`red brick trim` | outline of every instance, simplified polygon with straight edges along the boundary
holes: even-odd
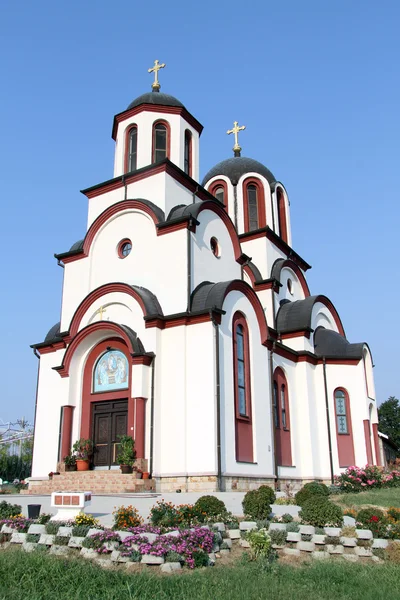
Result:
[[[302,330],[298,331],[290,332],[280,334],[280,339],[287,339],[301,337],[306,337],[308,340],[310,337],[310,331],[308,330]]]
[[[70,405],[62,407],[61,439],[59,460],[63,461],[66,456],[70,453],[72,444],[72,422],[73,418],[74,406],[68,406]]]
[[[364,421],[363,419],[364,429],[364,433],[366,450],[367,458],[367,464],[374,464],[373,461],[372,447],[371,440],[370,422],[369,419],[365,419]]]
[[[376,464],[379,466],[383,466],[382,464],[380,448],[379,442],[378,431],[378,423],[373,423],[372,426],[372,430],[374,441],[376,460]]]
[[[153,328],[166,329],[179,326],[193,325],[206,322],[215,321],[219,323],[221,322],[221,313],[208,311],[200,314],[194,314],[188,313],[184,314],[170,315],[166,317],[161,317],[146,319],[145,328]]]
[[[266,227],[262,228],[257,231],[247,232],[239,234],[239,239],[244,242],[265,237],[272,243],[288,257],[299,265],[301,269],[305,271],[311,268],[309,264],[296,253],[295,253],[291,247],[287,244],[267,225]]]
[[[285,196],[282,188],[278,187],[277,186],[276,190],[278,213],[279,229],[280,235],[284,242],[288,244],[287,218],[286,213],[286,207]]]
[[[334,406],[335,422],[337,445],[338,451],[339,467],[342,468],[348,467],[355,464],[354,445],[352,428],[351,411],[349,395],[346,389],[342,387],[339,387],[334,390],[333,396]],[[347,420],[348,434],[342,434],[338,432],[336,402],[336,392],[339,391],[343,392],[345,396],[346,414]]]
[[[277,408],[279,427],[275,427],[273,423],[275,433],[277,460],[278,466],[293,466],[291,448],[290,419],[290,414],[287,379],[283,370],[279,367],[277,367],[274,372],[273,379],[277,386],[278,395],[277,402]],[[281,391],[282,386],[284,386],[284,396],[286,419],[286,427],[283,429],[282,416]]]
[[[248,197],[247,193],[249,185],[254,185],[257,190],[257,201],[258,223],[258,229],[266,226],[266,221],[265,198],[264,187],[262,183],[258,178],[254,177],[249,177],[243,181],[243,202],[244,222],[244,226],[245,232],[249,232],[249,222],[248,201]]]
[[[149,104],[143,104],[115,115],[113,124],[112,137],[116,141],[118,124],[142,112],[153,112],[165,114],[178,114],[201,135],[203,127],[184,107],[173,107]]]
[[[249,333],[246,320],[244,316],[241,312],[236,312],[233,317],[232,322],[233,358],[234,388],[235,410],[235,417],[236,461],[253,463],[253,438],[252,415],[252,400],[251,387],[250,364]],[[245,390],[245,399],[247,412],[246,416],[240,414],[239,408],[238,379],[237,335],[237,327],[241,325],[243,332],[244,360]]]

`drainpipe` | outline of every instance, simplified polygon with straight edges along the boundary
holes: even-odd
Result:
[[[155,370],[155,366],[156,358],[154,355],[152,363],[151,382],[151,404],[150,427],[150,448],[149,471],[152,477],[153,469],[153,459],[154,437],[154,390]]]
[[[217,419],[217,491],[223,491],[221,449],[221,420],[220,377],[219,335],[219,325],[215,318],[213,318],[212,311],[210,311],[210,317],[211,317],[214,329],[214,337],[215,361],[216,376],[215,383],[215,396]]]
[[[327,426],[328,439],[329,451],[330,467],[331,475],[331,480],[332,486],[334,483],[334,472],[333,463],[332,446],[331,433],[330,420],[328,398],[327,380],[326,369],[326,360],[323,356],[323,375],[324,379],[325,399],[326,412]]]
[[[191,219],[188,224],[187,233],[187,312],[190,312],[191,294],[192,279],[191,266],[191,233],[190,229],[191,225]]]
[[[275,423],[273,406],[274,398],[273,372],[273,355],[275,347],[275,341],[273,341],[271,349],[269,355],[270,377],[270,382],[271,404],[271,416],[272,442],[274,457],[274,465],[275,485],[275,489],[279,488],[278,487],[278,468],[276,448],[275,429]]]

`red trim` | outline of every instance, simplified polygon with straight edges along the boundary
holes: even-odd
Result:
[[[132,117],[133,116],[142,112],[153,112],[167,114],[178,114],[201,135],[203,127],[184,107],[172,107],[149,104],[143,104],[115,115],[113,124],[112,137],[116,141],[118,124]]]
[[[72,444],[72,426],[74,406],[62,406],[62,420],[61,433],[60,456],[59,458],[62,462],[66,456],[70,453]]]
[[[364,432],[365,442],[367,457],[367,464],[373,464],[372,446],[371,441],[371,436],[370,423],[369,419],[365,419],[364,421],[363,419],[364,428]]]
[[[147,316],[147,312],[142,299],[132,287],[123,283],[110,283],[99,287],[94,290],[89,294],[86,297],[77,308],[72,318],[69,331],[70,338],[75,337],[78,332],[81,321],[86,312],[95,301],[104,296],[111,293],[123,293],[128,295],[137,301],[141,308],[144,316]]]
[[[221,322],[221,316],[219,313],[213,312],[211,316],[209,311],[204,313],[195,315],[190,314],[180,315],[182,314],[168,316],[164,318],[157,318],[146,320],[145,324],[146,328],[152,328],[156,327],[160,329],[167,329],[173,327],[186,325],[190,325],[207,322],[213,320],[219,323]]]
[[[236,312],[233,317],[232,324],[233,356],[233,360],[235,411],[235,428],[236,450],[236,460],[242,462],[253,462],[253,444],[252,411],[251,385],[250,368],[249,334],[246,320],[244,316],[241,312]],[[240,414],[239,407],[238,380],[237,335],[236,331],[239,325],[242,326],[243,332],[244,360],[245,390],[246,416]]]
[[[290,425],[290,416],[287,379],[282,369],[279,367],[275,369],[273,379],[277,386],[278,395],[277,402],[277,410],[279,427],[276,427],[274,422],[277,462],[278,466],[292,466],[291,442]],[[286,418],[286,427],[283,429],[282,416],[281,391],[283,385],[284,387],[284,398]]]
[[[334,390],[333,398],[334,402],[335,423],[338,452],[339,466],[341,468],[348,467],[355,464],[354,445],[352,427],[351,411],[349,395],[345,388],[339,387]],[[346,414],[348,433],[346,434],[342,434],[338,432],[336,402],[336,392],[343,391],[345,398]]]
[[[247,192],[250,185],[254,185],[257,190],[257,195],[258,229],[266,226],[265,196],[264,192],[264,188],[260,180],[254,177],[251,177],[244,180],[243,185],[243,200],[244,222],[244,227],[246,233],[250,231],[249,226],[248,197]]]
[[[275,292],[279,293],[280,285],[278,281],[274,279],[269,279],[271,280],[264,280],[263,282],[259,282],[255,283],[254,287],[256,291],[260,291],[264,290],[271,289]]]
[[[226,181],[222,180],[216,180],[208,187],[208,191],[216,198],[215,193],[219,188],[223,188],[224,194],[224,200],[223,204],[226,210],[227,208],[228,210],[228,189]]]
[[[191,131],[187,129],[185,130],[184,141],[184,162],[185,164],[186,150],[186,143],[188,140],[189,144],[189,150],[188,154],[189,154],[188,158],[189,170],[187,173],[190,177],[192,177],[193,167],[192,162],[193,158],[192,145],[193,143]]]
[[[93,323],[87,326],[77,333],[68,347],[64,355],[63,361],[61,366],[56,368],[61,377],[68,377],[71,361],[76,350],[85,338],[97,331],[102,330],[109,330],[116,333],[125,343],[130,354],[134,354],[134,349],[129,338],[123,329],[117,323],[100,321],[100,322]],[[129,365],[133,364],[129,359]]]
[[[280,235],[284,242],[288,244],[287,220],[286,211],[286,205],[284,193],[282,189],[279,186],[276,191],[277,197],[278,213],[279,229]]]
[[[372,425],[372,429],[375,449],[376,463],[379,466],[383,466],[381,458],[380,446],[379,445],[378,427],[378,423],[373,423]]]
[[[124,255],[122,252],[123,246],[128,243],[132,245],[132,241],[128,238],[124,238],[126,239],[121,240],[118,245],[117,248],[117,252],[120,259],[126,259],[129,254],[128,255]]]
[[[189,222],[190,221],[186,220],[178,223],[174,223],[163,225],[162,228],[157,228],[157,235],[160,236],[184,229],[189,229]]]
[[[246,233],[239,234],[239,239],[244,242],[265,237],[272,243],[288,257],[295,261],[299,264],[300,268],[306,271],[312,267],[298,255],[294,252],[292,248],[287,244],[268,226],[267,226],[260,231],[244,232]]]
[[[303,290],[305,297],[310,297],[310,291],[306,280],[304,275],[302,271],[299,267],[293,260],[289,259],[285,259],[283,263],[281,268],[281,272],[285,267],[291,269],[295,274],[299,280]]]
[[[171,129],[170,125],[168,121],[161,119],[157,119],[159,120],[154,121],[152,127],[152,163],[156,162],[155,155],[155,143],[156,131],[155,129],[157,125],[163,125],[166,129],[166,155],[164,158],[170,159],[171,153],[170,151],[171,147]]]
[[[301,337],[306,337],[308,340],[310,337],[310,331],[306,330],[298,330],[300,331],[291,332],[280,334],[280,339],[287,339]]]
[[[134,431],[135,447],[137,454],[137,458],[145,458],[145,418],[146,398],[140,397],[134,399],[135,416],[134,423]]]
[[[130,172],[129,167],[130,142],[130,134],[133,129],[136,129],[136,133],[137,147],[138,149],[138,127],[136,123],[131,123],[126,129],[125,133],[124,154],[124,172],[126,173]]]

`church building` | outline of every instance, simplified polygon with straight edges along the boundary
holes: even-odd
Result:
[[[265,483],[283,490],[286,483],[296,489],[304,482],[316,479],[331,483],[333,476],[349,465],[381,464],[372,359],[368,344],[348,342],[338,311],[326,295],[311,294],[306,277],[311,265],[293,249],[289,199],[284,185],[258,160],[242,156],[238,138],[244,128],[236,122],[228,132],[234,141],[233,155],[217,164],[200,180],[200,137],[204,127],[177,98],[160,92],[159,70],[166,65],[154,62],[152,91],[135,98],[126,109],[114,116],[112,133],[115,144],[114,177],[81,191],[88,198],[88,216],[85,237],[55,256],[64,273],[60,322],[51,327],[43,341],[32,346],[40,362],[37,391],[31,492],[61,488],[62,474],[56,483],[48,482],[48,472],[63,471],[63,460],[77,438],[93,439],[95,450],[86,482],[77,472],[75,489],[109,490],[107,482],[136,475],[120,475],[117,455],[119,435],[133,436],[138,458],[156,491],[245,491]],[[125,479],[115,491],[139,489]]]

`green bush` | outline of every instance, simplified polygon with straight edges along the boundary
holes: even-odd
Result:
[[[41,514],[40,514],[36,521],[39,524],[45,525],[45,524],[49,522],[49,521],[52,516],[51,514],[43,513]]]
[[[208,566],[209,559],[208,555],[205,551],[201,550],[197,550],[193,552],[194,566],[196,568],[206,566]]]
[[[385,537],[387,532],[388,526],[388,520],[384,513],[380,509],[374,508],[368,508],[360,510],[357,514],[356,521],[357,525],[368,529],[372,531],[375,537]]]
[[[286,541],[287,534],[286,530],[278,530],[272,529],[274,530],[269,530],[268,534],[269,534],[271,541],[271,543],[277,545],[282,546],[280,545],[285,545]]]
[[[166,554],[165,558],[165,562],[178,562],[182,564],[184,563],[184,557],[180,554],[174,551],[170,551]]]
[[[36,534],[28,533],[26,537],[26,542],[34,543],[38,543],[40,538],[40,534]]]
[[[21,514],[22,508],[20,505],[7,503],[6,501],[2,501],[1,503],[0,501],[0,520],[3,519],[7,519],[18,515]]]
[[[309,499],[314,496],[318,496],[329,497],[329,488],[324,484],[319,482],[313,481],[315,482],[310,482],[304,485],[299,492],[295,495],[295,501],[298,506],[303,506],[305,502]]]
[[[343,516],[342,509],[338,506],[329,501],[326,497],[317,495],[308,499],[304,504],[299,514],[300,518],[306,523],[311,525],[320,527],[329,526],[342,526]]]
[[[62,524],[63,523],[59,522],[50,521],[45,525],[46,533],[51,535],[55,535],[57,534],[59,529]]]
[[[194,508],[196,514],[200,520],[204,520],[207,518],[219,515],[227,512],[226,506],[223,501],[211,495],[201,496],[195,503]]]
[[[390,542],[385,550],[385,559],[391,562],[398,564],[400,564],[400,545],[396,542]]]
[[[79,537],[85,537],[90,529],[90,525],[75,525],[72,529],[72,536]]]
[[[60,546],[67,546],[69,542],[70,537],[56,535],[54,539],[54,544]]]
[[[299,532],[300,528],[300,526],[299,524],[295,522],[291,522],[286,525],[286,531],[289,532]]]
[[[264,559],[269,558],[272,552],[272,543],[271,538],[269,534],[265,529],[257,530],[254,529],[246,533],[246,538],[249,543],[250,547],[250,554],[253,559]]]
[[[242,502],[243,511],[245,516],[257,520],[261,520],[266,519],[270,516],[271,510],[270,504],[275,501],[275,494],[272,489],[267,486],[262,486],[258,489],[247,492]]]
[[[286,513],[282,515],[281,520],[282,523],[290,523],[294,520],[292,515],[288,513]]]

